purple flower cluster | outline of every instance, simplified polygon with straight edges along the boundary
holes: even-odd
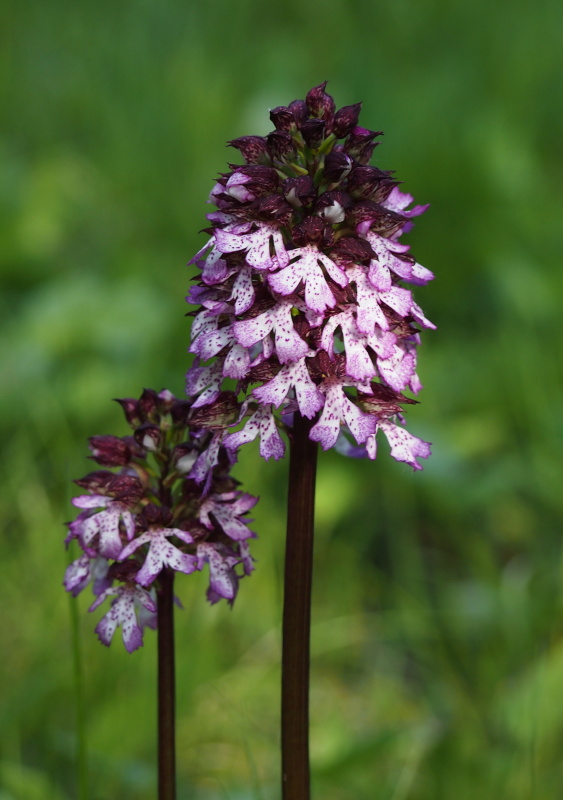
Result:
[[[310,90],[306,98],[269,112],[275,128],[267,137],[245,136],[228,143],[242,154],[245,163],[220,176],[209,197],[218,210],[209,214],[208,240],[192,260],[202,271],[187,300],[199,307],[192,324],[190,351],[197,357],[187,376],[187,394],[195,396],[194,406],[222,418],[207,452],[199,457],[189,475],[202,484],[221,444],[230,450],[259,437],[262,457],[280,459],[286,447],[280,433],[296,412],[313,421],[309,436],[326,450],[333,447],[348,455],[376,457],[376,434],[380,429],[390,442],[392,457],[420,470],[418,459],[430,456],[430,446],[404,429],[401,405],[417,402],[404,395],[404,389],[416,394],[422,388],[415,367],[421,328],[433,328],[404,284],[423,285],[434,277],[409,254],[409,246],[399,241],[427,206],[410,206],[413,197],[400,191],[391,173],[368,164],[380,133],[358,126],[361,103],[337,109],[324,84]],[[226,395],[229,399],[229,415],[224,414]]]
[[[64,581],[65,588],[75,596],[91,583],[95,597],[91,611],[111,597],[110,609],[97,625],[96,631],[102,643],[109,646],[117,626],[121,626],[125,647],[130,652],[141,646],[144,626],[156,627],[156,598],[160,573],[165,568],[189,574],[208,565],[210,580],[207,596],[212,604],[223,598],[232,604],[237,594],[239,579],[254,570],[248,540],[256,535],[248,527],[247,513],[258,499],[237,489],[237,482],[228,474],[236,455],[217,442],[214,427],[215,418],[206,413],[194,412],[190,402],[176,399],[169,391],[145,390],[139,399],[118,400],[133,431],[132,437],[98,436],[89,439],[92,457],[102,468],[75,482],[88,493],[75,497],[71,503],[80,510],[78,517],[68,524],[69,532],[66,541],[77,540],[83,554],[68,566]],[[205,480],[205,495],[194,478],[187,475],[191,472]],[[236,570],[241,565],[242,575]]]

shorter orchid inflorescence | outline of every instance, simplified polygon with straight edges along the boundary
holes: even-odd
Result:
[[[234,448],[260,437],[260,453],[265,459],[282,457],[286,446],[279,432],[290,429],[294,412],[312,421],[309,437],[325,450],[334,447],[345,455],[376,457],[376,433],[381,430],[390,443],[392,457],[420,470],[419,459],[429,457],[431,446],[404,429],[401,405],[417,402],[402,393],[406,389],[415,394],[422,388],[415,368],[421,328],[433,328],[404,284],[425,285],[434,275],[409,255],[409,246],[399,241],[427,206],[408,208],[414,198],[400,191],[392,173],[368,164],[380,133],[358,126],[361,103],[337,109],[324,83],[310,90],[305,98],[274,109],[269,114],[275,128],[268,136],[245,136],[228,143],[239,151],[245,162],[220,176],[209,198],[218,209],[209,214],[208,240],[192,260],[201,270],[198,284],[191,289],[187,302],[200,305],[191,328],[191,348],[197,359],[187,375],[188,393],[195,396],[194,407],[215,407],[222,416],[227,395],[240,405],[233,421],[217,429],[209,451],[200,457],[190,475],[201,484],[221,445]]]
[[[81,510],[77,518],[68,524],[69,532],[65,543],[76,540],[84,553],[67,567],[64,582],[65,588],[75,596],[91,583],[96,599],[89,610],[93,610],[109,599],[112,605],[95,629],[103,645],[109,645],[117,627],[121,626],[125,647],[130,653],[143,644],[143,627],[156,628],[156,602],[159,578],[164,568],[190,574],[208,564],[210,579],[207,597],[212,604],[223,598],[232,604],[237,594],[239,579],[254,570],[248,540],[256,535],[248,527],[247,512],[256,504],[257,498],[239,491],[237,481],[228,474],[236,458],[234,451],[213,443],[216,411],[192,408],[190,401],[176,399],[169,391],[145,390],[139,399],[118,399],[133,430],[133,436],[97,436],[90,439],[91,458],[103,468],[90,473],[76,483],[88,492],[73,499],[72,504]],[[189,474],[205,476],[206,493],[202,494],[201,486]]]

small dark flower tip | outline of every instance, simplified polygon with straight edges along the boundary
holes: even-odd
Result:
[[[162,436],[160,428],[156,425],[149,423],[145,423],[135,430],[134,437],[136,442],[147,451],[154,452],[159,448]]]
[[[307,93],[306,100],[307,107],[313,116],[322,119],[326,122],[329,128],[331,126],[334,118],[335,104],[332,96],[325,92],[327,81],[313,88]]]
[[[294,154],[295,152],[295,146],[290,133],[284,130],[275,130],[267,136],[267,148],[272,159],[283,159]]]
[[[347,137],[344,143],[344,152],[353,157],[362,164],[368,164],[374,149],[378,145],[373,140],[377,137],[384,134],[383,132],[372,131],[356,125],[352,130]]]
[[[173,405],[176,400],[175,396],[168,389],[163,389],[157,394],[159,411],[163,414],[169,414]]]
[[[357,126],[362,106],[361,102],[352,105],[343,107],[336,112],[332,128],[332,131],[337,138],[344,138]]]
[[[306,216],[301,224],[294,226],[292,233],[292,237],[295,244],[299,247],[305,246],[308,244],[322,244],[325,233],[325,222],[318,216]]]
[[[240,408],[236,393],[231,391],[222,391],[213,402],[201,407],[194,409],[190,419],[190,426],[196,428],[223,428],[233,424],[237,420]]]
[[[186,424],[188,413],[191,407],[191,403],[186,400],[180,400],[176,399],[171,408],[170,413],[174,424],[181,425]]]
[[[311,177],[307,175],[294,178],[287,178],[283,183],[282,187],[283,193],[287,201],[295,208],[299,208],[310,205],[315,199],[317,194],[317,190]]]
[[[143,508],[137,517],[138,521],[142,527],[147,528],[151,526],[157,526],[168,527],[172,520],[172,514],[170,508],[165,505],[157,505],[149,501]]]
[[[301,133],[305,142],[311,149],[315,149],[319,147],[324,139],[326,124],[322,119],[308,119],[303,124],[301,128]]]
[[[251,135],[237,138],[228,142],[227,145],[238,149],[245,160],[247,164],[262,164],[270,162],[266,144],[266,140],[264,137]]]
[[[274,221],[284,225],[288,224],[293,214],[293,207],[280,195],[274,194],[272,195],[266,195],[256,200],[250,208],[252,214],[252,218],[258,219],[266,222],[270,221]]]
[[[114,398],[115,402],[119,403],[123,410],[127,421],[131,426],[135,427],[142,422],[138,400],[131,398]]]
[[[81,487],[94,493],[104,493],[114,478],[114,473],[104,470],[98,470],[90,473],[83,478],[74,480],[74,483]]]
[[[331,255],[338,256],[340,262],[359,263],[368,262],[377,256],[372,249],[370,244],[365,240],[350,236],[342,236],[336,243],[331,252]]]
[[[291,102],[289,105],[288,109],[292,114],[295,120],[298,129],[300,129],[303,123],[308,119],[309,115],[309,111],[306,102],[303,100],[299,99]]]
[[[102,465],[111,467],[120,466],[125,466],[131,461],[131,450],[125,441],[118,437],[110,435],[104,436],[94,436],[89,439],[89,446],[92,453],[93,460]]]
[[[131,584],[136,584],[136,576],[141,567],[141,563],[136,558],[130,558],[120,562],[113,562],[108,569],[107,577],[110,579],[116,580]]]
[[[115,499],[125,503],[131,506],[135,505],[143,495],[143,488],[138,478],[124,474],[119,474],[114,476],[107,488],[107,494]]]
[[[323,173],[326,181],[332,183],[337,183],[347,177],[352,169],[353,163],[352,158],[343,152],[331,151],[325,158]]]
[[[278,106],[270,111],[270,119],[278,131],[290,131],[296,128],[296,121],[292,112],[288,107],[282,106]]]
[[[186,474],[190,471],[199,454],[191,442],[185,442],[175,446],[173,453],[173,462],[179,472]]]
[[[157,392],[151,389],[144,389],[139,400],[139,407],[143,421],[159,422],[159,398]]]
[[[352,205],[352,201],[347,193],[340,191],[328,191],[320,195],[314,207],[314,213],[322,217],[326,223],[333,225],[338,224],[344,221],[347,211]]]
[[[371,197],[383,182],[388,182],[391,180],[389,172],[380,169],[374,166],[364,165],[356,165],[348,177],[347,189],[353,198],[358,199],[375,199]]]

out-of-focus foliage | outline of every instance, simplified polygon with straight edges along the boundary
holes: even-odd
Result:
[[[330,453],[320,459],[312,669],[312,751],[316,797],[331,800],[441,800],[559,798],[563,778],[562,427],[561,226],[562,202],[561,3],[399,0],[382,4],[366,0],[201,2],[143,0],[9,3],[3,8],[1,61],[0,228],[3,278],[1,368],[2,481],[0,719],[2,800],[76,798],[76,737],[69,600],[63,593],[62,521],[71,517],[69,480],[87,472],[85,436],[125,431],[112,397],[136,396],[145,385],[181,393],[188,335],[183,299],[191,272],[183,265],[203,241],[205,200],[215,174],[238,155],[223,148],[226,139],[269,130],[267,108],[289,102],[326,78],[339,106],[364,100],[363,124],[387,132],[374,163],[394,170],[418,202],[432,202],[410,237],[417,259],[437,273],[437,282],[418,292],[422,305],[440,329],[424,336],[420,372],[426,388],[408,417],[411,431],[433,442],[434,455],[419,475],[381,455],[376,463],[353,463]],[[180,797],[196,800],[269,800],[278,796],[278,700],[285,463],[264,465],[251,447],[242,456],[239,475],[248,491],[262,495],[256,514],[258,571],[243,584],[235,609],[206,606],[203,575],[177,581],[184,610],[177,613]],[[154,798],[154,636],[148,631],[144,650],[129,657],[117,641],[108,652],[96,642],[87,597],[79,598],[92,800]]]

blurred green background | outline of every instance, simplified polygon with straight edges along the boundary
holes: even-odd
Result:
[[[315,797],[330,800],[534,800],[559,800],[563,778],[562,424],[561,227],[563,7],[560,3],[423,0],[305,2],[137,0],[7,1],[1,24],[0,244],[3,286],[1,366],[2,488],[0,683],[0,800],[68,800],[78,797],[71,605],[60,584],[66,562],[62,522],[73,517],[71,480],[88,471],[86,436],[126,431],[113,397],[137,396],[145,385],[182,394],[188,339],[184,299],[192,270],[184,265],[203,241],[207,195],[215,175],[237,156],[225,140],[269,130],[268,108],[291,101],[325,78],[338,106],[364,100],[362,124],[387,133],[373,163],[396,170],[406,189],[431,208],[409,236],[416,257],[438,277],[416,297],[439,330],[425,333],[421,353],[422,403],[408,412],[410,431],[433,442],[433,456],[419,475],[390,459],[383,444],[377,463],[352,463],[333,453],[321,455],[319,471],[312,672],[311,739]],[[285,462],[263,464],[251,446],[243,454],[239,474],[249,491],[262,495],[255,514],[257,571],[242,587],[235,609],[205,604],[205,575],[177,581],[185,611],[177,612],[180,800],[275,800],[278,796],[278,705]],[[118,640],[106,651],[92,633],[100,612],[88,616],[89,596],[78,599],[92,800],[149,800],[155,797],[155,636],[147,631],[145,648],[129,657]]]

